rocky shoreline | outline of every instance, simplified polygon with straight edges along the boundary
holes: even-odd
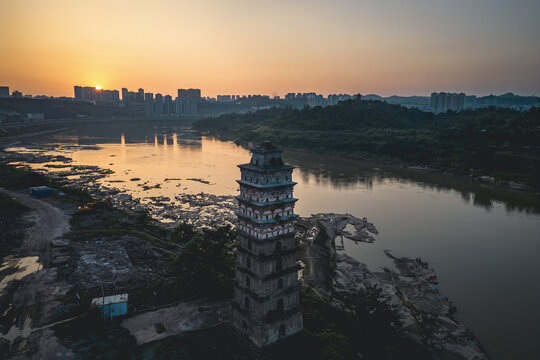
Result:
[[[135,197],[114,185],[121,181],[115,180],[102,182],[98,181],[114,173],[112,170],[90,165],[75,165],[70,158],[60,155],[49,155],[45,153],[50,150],[48,146],[40,146],[31,152],[0,152],[0,162],[5,163],[10,163],[22,168],[43,174],[60,184],[74,189],[86,191],[94,198],[100,200],[108,199],[117,208],[131,212],[147,212],[154,218],[166,225],[182,222],[190,223],[197,227],[210,227],[233,223],[237,217],[233,214],[236,204],[235,196],[223,195],[215,195],[203,192],[196,194],[184,193],[180,191],[173,199],[163,196],[147,196]],[[204,179],[189,178],[187,179],[165,179],[164,182],[173,181],[178,182],[177,187],[182,187],[180,181],[191,181],[203,184],[210,184]],[[144,182],[136,184],[144,191],[161,188],[161,183],[152,184]],[[131,178],[132,182],[141,182],[140,178]],[[31,167],[39,164],[45,164],[40,168]]]
[[[366,219],[360,219],[347,214],[318,214],[301,221],[302,230],[299,231],[301,254],[300,258],[309,266],[309,272],[304,273],[303,281],[316,289],[324,296],[339,302],[339,294],[353,294],[369,286],[381,288],[390,300],[390,304],[396,306],[399,311],[404,329],[409,337],[418,343],[427,345],[432,353],[440,359],[450,355],[454,358],[471,360],[488,358],[474,334],[451,316],[455,309],[449,299],[439,293],[437,277],[433,269],[420,259],[413,259],[394,256],[389,249],[385,251],[386,256],[393,260],[396,269],[385,268],[380,272],[371,271],[367,266],[336,248],[336,238],[344,236],[355,241],[374,242],[373,235],[378,234],[375,226]],[[356,233],[345,232],[345,227],[349,224],[354,225]]]

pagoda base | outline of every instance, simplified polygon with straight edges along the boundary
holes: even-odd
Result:
[[[233,307],[232,318],[232,324],[237,331],[238,332],[247,338],[258,348],[260,348],[274,344],[278,341],[295,334],[299,332],[303,329],[303,321],[301,309],[293,313],[279,319],[271,323],[260,323],[250,319],[246,316],[242,310]]]

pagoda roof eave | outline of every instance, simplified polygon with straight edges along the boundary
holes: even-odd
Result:
[[[238,211],[235,211],[235,216],[236,214],[238,218],[241,218],[250,222],[257,225],[267,225],[280,223],[284,223],[289,221],[293,221],[299,217],[300,216],[296,214],[292,214],[280,217],[279,219],[255,219],[247,215],[243,214]]]
[[[241,180],[235,180],[241,185],[249,186],[251,187],[259,189],[266,189],[277,188],[282,187],[293,186],[297,184],[296,182],[290,181],[280,183],[272,184],[256,184],[249,182],[248,182]]]
[[[250,163],[245,163],[247,164],[243,164],[237,165],[239,168],[249,170],[261,172],[269,172],[278,171],[291,170],[297,167],[288,165],[283,165],[276,167],[269,167],[265,168],[253,165]]]
[[[293,203],[297,201],[299,200],[296,198],[288,198],[271,202],[258,202],[251,200],[243,198],[240,196],[235,196],[236,199],[240,202],[248,203],[248,204],[260,207],[269,207],[285,203]]]

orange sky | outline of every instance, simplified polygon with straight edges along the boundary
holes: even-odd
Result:
[[[73,84],[100,86],[109,90],[127,87],[132,90],[142,87],[147,91],[175,94],[177,88],[196,87],[202,89],[203,97],[219,94],[277,93],[315,91],[321,93],[377,93],[383,95],[426,95],[433,91],[460,91],[483,94],[511,91],[522,94],[540,94],[540,4],[533,0],[489,0],[463,1],[418,0],[406,2],[397,0],[275,1],[245,0],[213,1],[90,1],[66,0],[60,1],[0,0],[0,85],[7,85],[24,93],[73,96]]]

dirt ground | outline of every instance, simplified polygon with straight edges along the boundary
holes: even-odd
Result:
[[[27,256],[33,255],[37,255],[41,256],[43,251],[45,250],[52,240],[68,232],[70,228],[68,216],[59,209],[42,200],[36,199],[27,194],[0,188],[0,192],[12,197],[24,205],[32,209],[31,215],[34,225],[27,230],[27,234],[24,241],[23,247],[24,251],[28,253]]]
[[[229,320],[232,310],[229,302],[209,302],[205,300],[197,300],[190,302],[183,302],[177,305],[138,315],[128,318],[122,321],[121,326],[129,330],[131,334],[135,337],[138,345],[140,345],[164,338],[173,335],[179,335],[191,331],[207,328],[221,324]]]
[[[59,209],[42,200],[33,198],[28,194],[12,191],[0,188],[0,192],[10,196],[31,209],[30,213],[26,215],[33,225],[26,229],[22,245],[17,251],[16,259],[26,259],[37,258],[36,271],[11,284],[9,291],[2,296],[9,296],[10,306],[3,315],[3,323],[1,339],[20,349],[25,347],[26,341],[38,327],[46,321],[47,313],[50,306],[49,302],[59,294],[68,289],[60,284],[55,283],[56,273],[47,267],[50,257],[50,245],[53,240],[65,234],[70,230],[69,217]],[[38,354],[38,358],[49,358]],[[44,337],[42,341],[48,341]]]

